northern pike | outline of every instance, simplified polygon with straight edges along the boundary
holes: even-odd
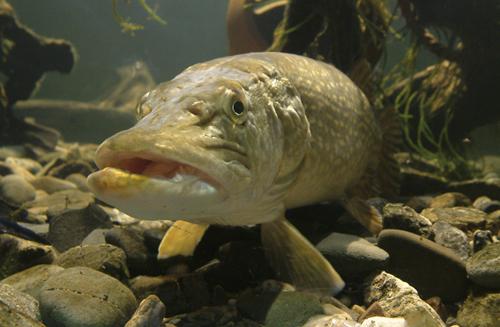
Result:
[[[267,257],[279,276],[302,288],[328,290],[334,293],[340,291],[345,283],[326,260],[285,218],[285,209],[325,201],[337,200],[357,219],[372,232],[378,232],[381,226],[379,213],[363,201],[371,195],[394,193],[397,187],[396,177],[398,169],[393,158],[399,127],[391,114],[377,114],[361,90],[345,75],[333,66],[305,57],[291,54],[264,52],[224,57],[191,66],[171,80],[161,84],[143,96],[138,107],[138,121],[136,125],[105,140],[96,151],[96,163],[100,170],[88,176],[88,184],[97,197],[131,215],[143,219],[161,219],[180,220],[179,227],[189,228],[191,232],[179,235],[180,228],[170,228],[160,246],[160,256],[166,256],[193,248],[201,237],[208,224],[237,225],[261,224],[262,241]]]

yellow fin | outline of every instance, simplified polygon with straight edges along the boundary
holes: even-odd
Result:
[[[203,224],[195,224],[179,220],[174,223],[166,232],[159,246],[157,258],[160,259],[165,259],[176,256],[192,256],[198,244],[202,238],[209,225]]]
[[[345,284],[340,276],[331,265],[311,243],[294,227],[284,219],[280,219],[269,223],[261,224],[261,237],[267,259],[279,278],[291,283],[299,289],[303,289],[330,295],[336,294],[342,290]]]
[[[377,209],[373,207],[368,204],[363,200],[357,197],[352,197],[352,198],[342,201],[342,204],[352,217],[353,217],[372,233],[376,235],[382,230],[382,218],[380,214]]]

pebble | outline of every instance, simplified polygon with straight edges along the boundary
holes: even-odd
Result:
[[[318,315],[310,318],[305,325],[301,327],[359,327],[362,325],[354,321],[342,319],[335,316],[325,315]]]
[[[390,257],[390,261],[387,271],[406,281],[418,290],[420,295],[425,298],[434,296],[438,296],[446,302],[453,302],[458,301],[464,298],[467,287],[467,276],[464,263],[453,251],[427,239],[405,231],[384,229],[380,234],[378,245],[389,253]]]
[[[18,175],[8,175],[0,178],[0,197],[6,202],[16,207],[20,207],[23,203],[34,200],[36,196],[35,189],[33,186],[22,177]]]
[[[109,275],[121,281],[128,281],[129,273],[126,263],[126,256],[123,250],[110,244],[102,244],[98,245],[94,245],[76,246],[59,255],[59,256],[55,262],[55,264],[65,268],[80,266],[91,268]]]
[[[403,318],[398,318],[376,317],[372,317],[363,321],[363,323],[359,326],[362,327],[409,327],[412,325],[408,325],[405,319]]]
[[[15,273],[38,264],[50,264],[56,259],[57,251],[51,246],[30,241],[8,234],[0,234],[0,280]]]
[[[470,294],[458,312],[457,317],[457,322],[460,326],[467,327],[498,327],[500,320],[500,293],[488,293],[475,291]]]
[[[69,190],[57,192],[24,204],[22,208],[29,209],[38,208],[40,214],[44,214],[50,217],[50,218],[75,209],[82,209],[88,207],[90,204],[95,203],[95,198],[92,193],[82,192],[76,189]]]
[[[134,314],[130,320],[126,323],[125,327],[160,327],[166,312],[165,305],[161,301],[156,295],[151,295],[146,298],[140,302],[139,306]]]
[[[487,196],[494,199],[500,199],[500,181],[497,177],[493,179],[475,179],[457,182],[453,182],[449,183],[448,188],[450,191],[459,192],[465,194],[470,198],[476,198],[480,196]]]
[[[10,309],[18,312],[34,320],[38,321],[41,319],[39,305],[38,301],[36,299],[29,295],[19,291],[13,287],[7,284],[0,284],[0,302],[7,305]]]
[[[4,160],[9,157],[18,158],[24,157],[27,156],[27,152],[25,146],[23,145],[3,145],[5,146],[0,146],[0,160]]]
[[[381,269],[385,267],[389,259],[388,253],[360,237],[352,235],[337,233],[332,233],[317,244],[316,247],[344,279],[354,279],[358,277],[362,277],[377,269]]]
[[[491,231],[487,230],[476,230],[473,235],[473,251],[474,253],[479,251],[483,249],[486,245],[493,243],[493,239]]]
[[[499,235],[500,229],[500,210],[496,210],[488,214],[486,222],[486,228],[490,230],[491,230],[491,232],[497,235]]]
[[[49,241],[60,251],[65,251],[74,246],[79,245],[88,234],[97,228],[111,228],[112,224],[108,215],[96,204],[91,204],[85,208],[79,209],[69,210],[51,218],[49,224],[50,224],[48,236]]]
[[[4,176],[8,175],[15,174],[13,168],[8,165],[4,162],[0,161],[0,176]]]
[[[470,249],[468,240],[467,236],[464,232],[457,228],[444,221],[438,221],[431,227],[433,241],[450,249],[453,251],[465,262],[470,255]]]
[[[109,230],[107,229],[101,228],[97,228],[87,235],[83,241],[82,239],[81,245],[91,245],[102,244],[106,244],[105,235],[105,233]]]
[[[47,326],[38,321],[31,318],[16,310],[12,310],[8,305],[0,301],[0,326],[4,326],[9,327],[13,326],[18,327],[16,326],[23,327],[45,327]]]
[[[473,207],[487,213],[491,213],[497,210],[500,210],[500,201],[490,199],[489,197],[485,196],[479,196],[473,203]]]
[[[149,276],[138,276],[130,280],[130,288],[140,301],[151,294],[157,295],[166,307],[166,313],[169,317],[183,312],[192,311],[211,304],[211,294],[204,274],[194,273],[176,277],[173,275]]]
[[[15,288],[19,291],[30,295],[37,299],[39,298],[40,289],[48,278],[53,275],[65,269],[57,265],[45,264],[40,264],[16,273],[0,281],[0,284],[7,284]]]
[[[116,279],[105,274],[86,267],[72,267],[64,270],[51,276],[44,284],[40,292],[39,298],[41,311],[44,323],[50,326],[93,326],[108,327],[123,326],[131,317],[137,306],[136,298],[130,290]]]
[[[471,200],[465,195],[461,193],[455,192],[447,192],[449,193],[444,193],[433,198],[430,204],[430,208],[442,208],[463,207],[467,207],[471,205]]]
[[[57,166],[50,170],[49,175],[64,179],[72,174],[81,174],[87,176],[95,170],[93,166],[89,162],[82,160],[72,160]]]
[[[394,318],[398,318],[402,317],[406,320],[408,327],[444,327],[445,325],[436,312],[424,301],[420,298],[416,290],[407,283],[388,273],[382,272],[371,280],[369,285],[365,291],[365,301],[368,305],[375,302],[378,302],[386,316]]]
[[[126,214],[115,208],[111,208],[107,206],[100,205],[100,206],[110,217],[111,221],[115,224],[122,225],[126,225],[131,224],[138,221],[138,219],[132,217]]]
[[[443,321],[447,321],[451,316],[449,314],[445,304],[442,302],[441,298],[437,297],[432,297],[426,300],[426,302],[433,308]]]
[[[477,209],[473,208],[463,207],[456,207],[452,208],[431,208],[423,210],[421,214],[428,219],[433,223],[439,220],[445,221],[454,226],[464,231],[473,231],[477,229],[484,229],[486,222],[486,213]]]
[[[23,178],[27,181],[29,182],[36,178],[35,177],[31,172],[30,172],[26,169],[22,167],[16,166],[11,166],[13,173],[14,174]]]
[[[14,219],[20,222],[21,222],[33,225],[48,225],[48,216],[46,215],[47,209],[48,208],[44,208],[37,207],[33,208],[29,208],[28,210],[17,211],[20,213],[22,212],[23,214],[16,217]]]
[[[127,265],[132,276],[144,274],[152,274],[153,271],[157,271],[156,258],[155,254],[149,252],[145,244],[143,235],[139,232],[131,228],[123,227],[114,227],[105,232],[105,238],[106,242],[120,248],[125,252],[127,259]]]
[[[425,209],[430,207],[430,204],[433,198],[430,196],[414,196],[407,200],[405,204],[405,205],[413,209],[417,212],[420,212]]]
[[[61,191],[63,191],[77,188],[76,185],[68,181],[64,180],[51,176],[40,176],[31,181],[31,183],[37,190],[42,190],[50,194]]]
[[[5,164],[6,164],[12,167],[22,167],[22,168],[27,170],[28,171],[32,174],[36,174],[42,170],[42,165],[38,162],[32,159],[26,158],[21,158],[9,157],[5,159]]]
[[[70,182],[77,186],[78,189],[84,192],[90,192],[90,191],[87,184],[87,179],[83,174],[75,173],[66,177],[65,180]]]
[[[403,230],[414,233],[420,235],[429,235],[432,224],[428,219],[421,215],[416,212],[411,207],[400,204],[387,204],[383,209],[383,229],[398,229]]]
[[[500,288],[500,242],[490,244],[486,245],[483,249],[474,254],[467,262],[466,267],[467,272],[471,280],[475,283],[484,287],[497,289]]]
[[[19,222],[18,224],[23,227],[26,228],[43,237],[47,237],[46,236],[48,233],[49,228],[49,224],[47,223],[38,224],[28,223]]]
[[[255,321],[262,323],[267,327],[292,327],[301,326],[307,322],[312,316],[319,315],[324,313],[322,305],[317,297],[309,293],[297,292],[264,293],[246,292],[241,295],[238,299],[237,306],[242,315]]]

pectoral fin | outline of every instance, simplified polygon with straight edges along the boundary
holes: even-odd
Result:
[[[352,216],[362,224],[366,228],[372,233],[376,235],[382,230],[382,218],[379,212],[373,207],[368,204],[363,200],[357,197],[352,197],[341,202],[345,208],[349,213]]]
[[[345,284],[339,275],[330,264],[310,242],[294,227],[284,219],[280,219],[272,222],[261,225],[261,236],[267,259],[279,278],[285,281],[290,282],[298,288],[308,290],[329,294],[336,294],[342,290]]]
[[[159,246],[157,258],[160,259],[165,259],[176,256],[192,256],[198,244],[202,238],[209,225],[203,224],[195,224],[179,220],[174,223],[166,232]]]

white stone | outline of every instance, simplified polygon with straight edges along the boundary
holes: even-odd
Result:
[[[363,321],[363,322],[360,327],[408,327],[408,325],[405,320],[404,318],[398,318],[376,317],[372,317]]]
[[[402,317],[406,320],[408,327],[445,327],[445,324],[431,306],[421,299],[418,295],[417,291],[407,283],[386,272],[382,272],[373,279],[366,292],[365,299],[368,305],[377,302],[387,316],[395,318]]]

